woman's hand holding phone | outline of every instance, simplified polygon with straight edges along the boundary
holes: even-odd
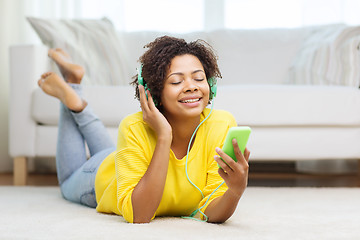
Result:
[[[229,131],[227,138],[225,141],[223,150],[219,148],[215,148],[218,155],[213,156],[215,160],[219,166],[218,174],[222,177],[232,193],[237,196],[240,197],[244,191],[247,185],[249,164],[248,164],[250,153],[250,151],[245,147],[251,130],[250,128],[240,128],[238,127],[233,129],[238,133],[235,133],[237,137],[233,137],[234,131]],[[243,150],[243,154],[239,146],[238,141],[242,141],[241,143],[241,147]],[[225,149],[228,153],[228,154],[224,152]],[[228,149],[232,147],[230,152]],[[229,141],[231,141],[231,146],[229,142]]]
[[[236,162],[220,148],[216,148],[216,151],[219,155],[214,156],[215,161],[221,166],[218,170],[219,175],[223,178],[229,189],[233,194],[240,197],[244,191],[247,185],[248,179],[248,171],[249,167],[248,160],[249,162],[250,151],[245,147],[244,156],[241,152],[236,139],[233,140],[234,151],[236,156],[237,162]]]

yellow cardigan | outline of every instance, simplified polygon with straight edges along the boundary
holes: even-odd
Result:
[[[217,174],[218,167],[213,158],[216,155],[215,148],[223,146],[226,134],[230,127],[236,126],[236,122],[234,118],[230,113],[220,110],[213,110],[210,117],[202,124],[197,133],[188,157],[188,174],[191,181],[205,194],[203,199],[201,194],[188,180],[185,171],[185,166],[186,156],[181,159],[177,159],[174,153],[170,149],[169,164],[165,186],[161,202],[154,216],[186,216],[190,214],[199,207],[203,206],[211,193],[217,187],[223,182],[222,178]],[[99,168],[96,176],[95,185],[96,199],[98,204],[96,208],[98,212],[113,213],[121,215],[129,222],[133,222],[133,213],[131,197],[134,188],[146,172],[151,160],[156,144],[156,135],[152,129],[143,121],[142,111],[128,116],[122,121],[119,127],[117,150],[108,156],[102,163]],[[213,199],[222,195],[228,189],[224,183],[211,197],[204,208],[202,208],[203,213]],[[201,115],[200,122],[209,114],[210,110],[206,108]]]

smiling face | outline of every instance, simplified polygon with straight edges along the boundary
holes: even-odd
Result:
[[[163,114],[168,118],[178,118],[176,119],[187,117],[199,117],[201,113],[208,104],[209,100],[209,87],[204,69],[198,58],[189,54],[185,54],[173,58],[170,64],[170,67],[167,73],[162,93],[161,100],[163,107]]]

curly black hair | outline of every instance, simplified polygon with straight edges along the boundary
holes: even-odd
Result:
[[[169,70],[171,61],[174,57],[189,54],[198,58],[204,69],[209,85],[217,82],[209,83],[210,79],[212,80],[222,78],[217,62],[218,58],[213,49],[208,43],[203,40],[198,39],[198,40],[187,43],[184,39],[167,36],[163,36],[157,38],[143,47],[149,49],[138,59],[142,67],[142,71],[141,75],[143,78],[158,108],[161,112],[161,96],[163,89],[167,71]],[[138,75],[135,75],[132,82],[130,84],[135,86],[135,98],[139,100],[138,79]]]

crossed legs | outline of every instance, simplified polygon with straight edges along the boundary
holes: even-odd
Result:
[[[86,101],[82,99],[82,88],[80,84],[85,70],[80,66],[72,63],[71,59],[67,53],[60,49],[49,49],[49,57],[56,63],[59,68],[63,78],[52,72],[44,73],[38,83],[41,89],[47,94],[59,99],[61,103],[56,156],[56,162],[58,178],[62,193],[65,198],[71,201],[80,203],[92,207],[96,207],[94,184],[97,170],[102,161],[115,149],[114,144],[103,124],[88,105]],[[90,151],[91,158],[87,159],[85,141]]]

